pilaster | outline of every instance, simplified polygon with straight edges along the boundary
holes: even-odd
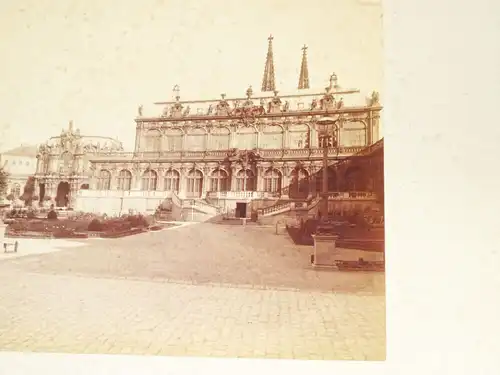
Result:
[[[201,191],[202,197],[205,197],[209,189],[210,177],[210,167],[206,165],[204,165],[202,169],[203,173],[203,177],[202,192]]]
[[[236,165],[231,165],[230,168],[231,175],[230,178],[230,191],[236,191],[237,187],[236,178],[236,176],[238,169]]]
[[[186,184],[187,172],[187,168],[184,166],[180,166],[179,171],[180,174],[179,179],[179,196],[184,197],[186,196]]]

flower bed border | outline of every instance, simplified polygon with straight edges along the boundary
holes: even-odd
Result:
[[[6,232],[6,237],[11,238],[32,238],[55,239],[77,239],[100,238],[120,238],[148,232],[157,232],[167,228],[178,226],[179,225],[173,224],[159,229],[157,225],[150,228],[133,228],[122,231],[115,232],[111,231],[104,231],[74,232],[71,234],[60,236],[53,232],[39,232],[35,231],[21,232]]]

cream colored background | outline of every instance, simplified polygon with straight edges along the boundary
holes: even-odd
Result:
[[[260,373],[407,375],[420,374],[497,374],[499,365],[497,357],[500,308],[498,293],[500,289],[498,243],[498,223],[500,180],[498,176],[498,152],[500,133],[497,118],[500,87],[500,54],[498,40],[500,24],[499,2],[492,0],[459,1],[445,0],[425,0],[415,1],[385,0],[384,6],[386,56],[385,143],[386,158],[388,293],[388,360],[384,363],[320,363],[289,361],[247,361],[109,357],[100,356],[18,355],[0,355],[0,369],[9,374],[34,373],[50,368],[53,374],[82,373],[103,374],[113,370],[120,373],[225,373],[242,375]]]
[[[307,44],[311,87],[321,90],[328,84],[329,75],[336,71],[341,86],[358,88],[367,95],[373,90],[380,90],[382,85],[381,5],[351,0],[311,0],[307,1],[273,0],[232,1],[226,0],[19,0],[6,2],[1,8],[0,19],[2,34],[0,41],[0,130],[9,137],[0,144],[0,150],[22,143],[38,143],[60,132],[72,118],[83,134],[119,137],[126,149],[133,149],[135,133],[134,119],[139,105],[172,99],[172,87],[179,83],[183,99],[219,98],[220,93],[241,97],[251,83],[255,91],[260,90],[267,48],[267,39],[270,33],[274,36],[274,58],[277,88],[284,91],[296,89],[298,82],[303,44]]]

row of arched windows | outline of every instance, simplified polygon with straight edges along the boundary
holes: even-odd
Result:
[[[222,169],[216,169],[211,174],[209,180],[209,191],[226,191],[230,190],[230,179],[228,173]],[[282,176],[281,172],[275,169],[268,169],[263,176],[263,191],[275,193],[282,189]],[[247,169],[238,171],[236,175],[236,191],[252,191],[257,190],[256,185],[256,179],[254,174],[251,170]],[[294,190],[305,193],[309,190],[309,175],[307,171],[303,169],[297,169],[292,171],[291,176],[292,178],[291,185]],[[186,191],[189,193],[200,193],[203,188],[203,175],[201,171],[197,169],[191,169],[186,177]],[[141,178],[141,190],[150,191],[158,190],[158,174],[153,170],[149,170],[144,172]],[[175,170],[168,170],[164,178],[164,191],[179,191],[180,173]],[[345,181],[347,190],[355,190],[360,188],[360,173],[358,169],[351,169],[346,172]],[[132,176],[131,172],[127,170],[123,170],[119,172],[117,181],[118,190],[130,190],[131,186]],[[98,190],[110,190],[111,186],[111,173],[107,170],[101,170],[99,175],[97,187]],[[331,170],[328,174],[328,191],[338,191],[337,181],[335,171]],[[322,191],[322,173],[318,173],[316,177],[316,191]],[[13,194],[20,195],[20,186],[16,186],[16,190]]]
[[[210,191],[225,191],[229,190],[230,184],[230,180],[226,171],[222,169],[216,169],[210,176]],[[251,170],[240,170],[236,175],[236,191],[252,191],[256,189],[255,176]],[[274,169],[270,169],[264,175],[264,191],[273,192],[277,192],[281,190],[282,176],[278,170]],[[188,174],[186,180],[187,184],[186,189],[188,193],[198,193],[202,191],[203,185],[203,175],[201,171],[197,169],[192,169]],[[141,190],[150,191],[157,190],[158,184],[158,175],[154,170],[149,170],[144,172],[141,178]],[[175,170],[168,170],[164,178],[164,191],[178,191],[180,178],[179,172]],[[123,170],[119,172],[117,183],[118,190],[130,190],[131,186],[132,176],[131,172],[127,170]],[[111,173],[107,170],[101,170],[98,177],[97,190],[111,190]]]
[[[229,149],[231,136],[229,128],[214,128],[208,137],[207,131],[201,128],[190,129],[185,133],[179,128],[169,129],[163,134],[158,130],[150,130],[145,133],[141,145],[141,151],[153,151],[157,152],[162,150],[177,151],[183,149],[194,151],[199,151],[207,149]],[[259,133],[255,127],[240,128],[235,135],[235,141],[236,147],[243,149],[261,148],[266,149],[278,149],[286,146],[292,148],[305,148],[311,133],[310,127],[304,124],[298,124],[290,127],[285,137],[285,129],[279,125],[267,126]],[[339,143],[343,146],[361,146],[366,144],[366,126],[361,122],[347,122],[342,127],[337,135]]]

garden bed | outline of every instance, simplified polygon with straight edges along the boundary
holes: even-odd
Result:
[[[84,219],[64,219],[54,220],[34,218],[30,219],[16,219],[8,225],[6,232],[6,237],[25,238],[63,238],[67,239],[106,238],[118,238],[133,235],[150,231],[158,231],[173,226],[177,224],[160,224],[156,223],[150,218],[139,215],[133,216],[125,216],[118,218],[92,218],[87,217]]]

